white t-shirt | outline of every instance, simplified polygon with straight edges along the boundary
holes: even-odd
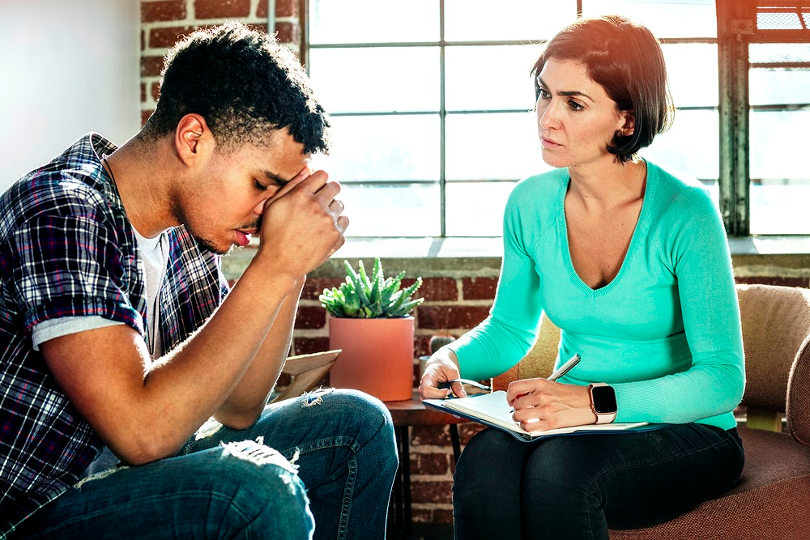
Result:
[[[168,262],[168,237],[165,232],[153,238],[145,238],[135,231],[138,248],[138,254],[144,269],[145,288],[147,304],[147,330],[150,346],[150,354],[153,359],[163,355],[159,326],[158,293],[165,275]],[[65,335],[122,323],[104,318],[100,316],[72,316],[48,320],[38,324],[32,330],[33,350],[39,350],[39,345],[44,342]]]

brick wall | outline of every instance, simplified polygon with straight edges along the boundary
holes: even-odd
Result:
[[[141,41],[140,85],[141,119],[142,125],[154,110],[159,93],[159,83],[164,53],[181,37],[199,28],[214,26],[229,20],[237,20],[259,30],[268,31],[268,0],[141,0]],[[300,54],[302,34],[302,9],[300,0],[275,0],[275,31],[280,42],[285,44]]]

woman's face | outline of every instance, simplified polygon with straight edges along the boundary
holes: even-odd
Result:
[[[538,123],[538,131],[542,148],[542,156],[545,162],[554,167],[565,167],[574,168],[615,159],[605,148],[619,130],[625,135],[632,133],[632,117],[627,121],[628,115],[617,109],[616,104],[607,94],[602,86],[588,77],[585,65],[576,61],[551,58],[545,64],[538,78],[539,96],[536,104]]]

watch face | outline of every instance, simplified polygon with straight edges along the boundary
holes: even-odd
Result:
[[[594,408],[596,412],[600,414],[605,413],[615,413],[617,410],[617,406],[614,389],[609,386],[594,386],[592,389]]]

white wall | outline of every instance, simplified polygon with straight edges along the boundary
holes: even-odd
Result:
[[[26,172],[48,161],[86,132],[96,131],[119,145],[132,136],[140,127],[139,33],[140,17],[138,0],[0,0],[0,193]]]

